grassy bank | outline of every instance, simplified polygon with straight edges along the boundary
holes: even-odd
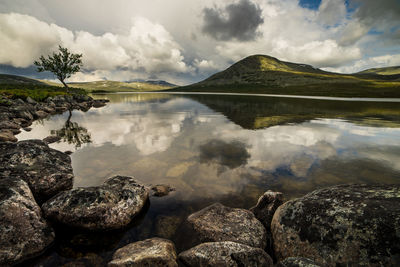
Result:
[[[29,97],[37,101],[42,101],[48,97],[59,95],[74,94],[87,94],[86,90],[75,88],[70,88],[69,94],[66,89],[62,87],[56,86],[51,86],[39,84],[30,84],[0,84],[0,94],[10,98],[20,98],[25,99]]]

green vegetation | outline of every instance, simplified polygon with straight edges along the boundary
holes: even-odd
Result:
[[[159,84],[155,84],[147,82],[129,82],[107,81],[94,81],[96,82],[72,83],[68,84],[73,87],[78,87],[83,89],[89,92],[95,93],[116,92],[129,92],[133,91],[135,92],[154,91],[159,91],[169,89],[175,86],[171,84],[170,85],[166,84],[167,85]]]
[[[65,82],[65,80],[75,73],[79,72],[82,65],[82,54],[74,54],[69,52],[67,48],[62,48],[64,47],[59,46],[59,53],[54,53],[46,58],[43,56],[40,57],[39,61],[35,61],[34,63],[38,68],[38,72],[50,71],[56,76],[68,91],[68,86]]]
[[[57,95],[74,94],[86,94],[86,91],[76,88],[71,88],[69,93],[65,88],[58,86],[50,86],[37,80],[27,78],[19,76],[10,75],[6,75],[0,74],[0,95],[4,95],[11,98],[19,98],[26,99],[28,96],[37,101],[42,101],[48,97]]]
[[[210,92],[239,93],[252,93],[275,94],[300,95],[326,96],[347,97],[400,97],[400,74],[393,74],[395,69],[399,69],[399,67],[376,69],[367,73],[343,74],[328,72],[315,68],[309,65],[284,62],[272,57],[261,55],[254,55],[246,58],[236,63],[224,71],[215,74],[203,81],[189,86],[175,88],[171,91]],[[391,73],[391,75],[384,75],[379,73]]]

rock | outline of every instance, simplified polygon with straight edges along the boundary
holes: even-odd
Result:
[[[30,97],[27,97],[26,100],[26,102],[32,105],[36,105],[38,103]]]
[[[16,143],[0,143],[0,177],[5,177],[20,178],[27,182],[33,193],[37,201],[43,201],[62,191],[71,189],[73,185],[73,174],[70,157],[62,152],[49,148],[46,144],[39,140],[29,140]]]
[[[23,128],[23,130],[27,132],[33,131],[32,130],[32,128],[28,127]]]
[[[50,114],[42,110],[37,110],[39,111],[35,111],[34,116],[34,117],[38,119],[42,119],[48,117],[49,115]]]
[[[56,112],[55,105],[54,107],[52,106],[43,106],[41,109],[45,112],[50,114],[54,114]]]
[[[168,185],[164,185],[162,184],[160,185],[156,185],[151,188],[153,191],[153,195],[159,197],[165,196],[169,194],[169,192],[175,191],[175,189]]]
[[[14,135],[12,131],[10,130],[6,130],[2,129],[4,130],[0,130],[0,142],[17,142],[18,140]]]
[[[5,129],[10,130],[14,129],[17,130],[21,127],[16,123],[11,121],[5,120],[4,121],[0,121],[0,129]]]
[[[178,265],[176,261],[177,257],[174,244],[170,241],[165,239],[157,238],[152,238],[141,241],[129,244],[117,250],[113,256],[112,261],[108,263],[108,267],[133,266],[154,266],[177,267]]]
[[[179,226],[182,222],[184,220],[179,216],[171,216],[161,215],[157,217],[155,225],[155,234],[156,236],[169,239],[173,237]]]
[[[91,230],[95,230],[118,229],[127,226],[136,215],[140,213],[147,201],[149,192],[147,188],[136,182],[132,177],[116,176],[107,180],[102,186],[82,188],[76,188],[69,191],[62,192],[43,204],[42,209],[46,217],[52,220],[69,226]]]
[[[51,136],[47,136],[47,137],[43,139],[43,142],[47,144],[51,144],[57,142],[61,140],[61,137],[52,135]]]
[[[26,182],[22,180],[14,178],[6,178],[1,180],[0,187],[0,266],[13,265],[38,255],[44,251],[53,241],[55,237],[54,231],[41,216],[41,211],[34,198]]]
[[[69,155],[73,154],[73,152],[69,150],[68,150],[64,152],[65,154]]]
[[[279,261],[288,257],[304,257],[313,259],[316,263],[325,266],[347,265],[400,266],[400,185],[340,185],[315,191],[303,197],[287,202],[278,208],[273,218],[271,226],[274,243],[275,255]]]
[[[92,105],[94,108],[98,108],[103,107],[106,105],[106,102],[102,100],[94,100]]]
[[[255,218],[254,214],[247,210],[227,207],[219,203],[216,203],[190,215],[187,219],[188,226],[193,234],[193,244],[197,244],[205,242],[231,241],[247,245],[264,249],[266,245],[266,231],[262,223]]]
[[[289,257],[282,261],[277,264],[277,267],[319,267],[319,265],[316,265],[314,261],[310,259],[301,257]]]
[[[269,229],[270,231],[270,226],[272,219],[273,216],[276,210],[279,206],[283,204],[283,194],[279,192],[266,191],[260,198],[259,198],[257,203],[256,206],[251,208],[250,211],[252,211],[257,219],[261,221],[268,231]]]
[[[270,256],[263,250],[259,248],[256,248],[242,244],[229,241],[223,242],[210,242],[201,244],[179,254],[179,260],[188,266],[195,267],[218,266],[222,267],[227,266],[255,266],[253,267],[262,266],[273,266],[273,262]]]

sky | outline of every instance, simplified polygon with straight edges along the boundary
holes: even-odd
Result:
[[[206,0],[149,0],[145,1],[133,0],[0,0],[0,73],[23,75],[31,77],[54,79],[50,73],[38,74],[32,63],[42,55],[47,55],[57,50],[60,44],[75,53],[83,53],[83,71],[71,77],[69,82],[103,80],[131,81],[137,79],[158,79],[182,85],[200,81],[214,73],[225,69],[235,62],[250,55],[257,54],[269,55],[285,61],[308,64],[326,70],[344,73],[354,73],[368,68],[400,65],[400,0]]]

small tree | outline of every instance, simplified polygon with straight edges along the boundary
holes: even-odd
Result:
[[[37,67],[38,72],[50,71],[56,76],[69,92],[69,88],[65,82],[65,79],[69,78],[73,74],[79,72],[82,65],[82,54],[74,54],[69,52],[68,49],[61,46],[59,46],[59,53],[54,53],[46,58],[43,56],[40,57],[39,61],[35,61],[34,63]]]

